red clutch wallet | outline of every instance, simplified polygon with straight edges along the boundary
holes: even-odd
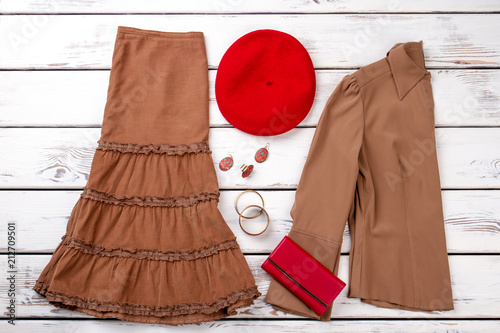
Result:
[[[280,283],[289,290],[317,314],[321,316],[327,309],[342,290],[346,284],[336,276],[328,269],[288,237],[286,235],[283,239],[264,262],[261,267]]]

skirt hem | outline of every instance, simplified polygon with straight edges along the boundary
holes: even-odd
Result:
[[[184,303],[173,305],[151,307],[147,305],[142,305],[113,302],[109,302],[75,296],[71,296],[54,291],[48,291],[49,287],[44,282],[38,281],[32,289],[46,298],[49,303],[58,307],[80,312],[100,318],[116,318],[122,320],[152,323],[159,323],[175,325],[200,322],[219,319],[227,316],[237,314],[236,309],[249,306],[254,303],[254,299],[258,298],[261,294],[258,290],[256,285],[245,289],[237,290],[225,296],[218,298],[211,303]]]

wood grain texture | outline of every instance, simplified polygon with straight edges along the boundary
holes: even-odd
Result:
[[[445,318],[498,318],[498,308],[500,304],[500,290],[497,277],[500,273],[500,256],[473,256],[453,255],[449,257],[455,309],[451,311],[439,312],[417,312],[382,308],[363,303],[359,299],[347,297],[348,286],[345,288],[334,302],[333,318],[357,318],[361,319],[388,318],[430,318],[434,319]],[[17,296],[19,303],[17,310],[18,318],[34,317],[39,318],[78,318],[89,317],[80,313],[53,307],[47,302],[45,298],[31,289],[40,273],[50,259],[50,255],[19,255],[17,281],[20,287]],[[263,255],[247,255],[246,258],[260,290],[263,294],[252,306],[242,310],[234,319],[254,318],[259,319],[292,319],[300,317],[274,310],[271,306],[263,301],[264,297],[267,293],[270,277],[260,266],[267,256]],[[343,281],[348,281],[348,257],[344,255],[340,259],[339,276]],[[6,293],[0,293],[0,305],[4,308],[7,302]],[[6,264],[5,255],[0,255],[0,265],[4,270]],[[0,284],[0,290],[6,290],[7,279],[1,279]]]
[[[434,1],[430,0],[410,1],[392,1],[378,0],[374,1],[352,0],[321,1],[293,0],[282,1],[278,0],[254,0],[250,1],[238,0],[216,0],[212,1],[198,0],[183,0],[182,2],[157,0],[144,0],[139,2],[131,0],[105,0],[101,1],[67,0],[48,1],[32,0],[1,0],[0,5],[0,13],[37,13],[41,14],[48,13],[312,13],[379,12],[419,12],[423,13],[432,12],[499,12],[500,6],[496,0],[482,0],[473,2],[462,0],[448,0]]]
[[[15,222],[18,233],[17,253],[52,253],[61,240],[61,236],[65,233],[68,219],[81,191],[0,191],[0,211],[4,212],[0,229],[0,234],[6,234],[7,222]],[[442,191],[448,253],[500,253],[500,191],[463,191],[446,191]],[[224,218],[236,236],[242,250],[245,254],[260,253],[270,253],[289,231],[293,222],[290,216],[290,210],[294,201],[295,190],[276,191],[268,190],[259,191],[265,201],[265,207],[270,216],[271,224],[267,231],[258,237],[249,236],[240,229],[233,202],[240,191],[223,190],[220,197],[219,208]],[[260,204],[260,200],[254,193],[242,195],[239,201],[240,209],[250,204]],[[350,248],[350,237],[346,226],[342,248],[342,253],[348,253]],[[5,243],[0,243],[0,253],[6,253],[7,249]],[[265,223],[259,219],[251,222]]]
[[[92,160],[100,133],[100,128],[2,128],[0,132],[0,188],[79,189],[86,184]],[[235,159],[236,167],[224,173],[216,167],[220,188],[225,189],[257,188],[276,189],[296,189],[310,146],[315,128],[296,128],[281,135],[269,137],[258,137],[250,135],[233,128],[215,128],[210,130],[210,142],[214,164],[218,163],[227,153],[231,153]],[[500,188],[500,128],[437,128],[436,135],[442,189]],[[269,157],[264,164],[257,166],[251,177],[242,178],[239,166],[244,163],[251,162],[257,149],[266,145],[266,141],[270,143]]]
[[[102,71],[8,71],[0,72],[0,126],[30,126],[101,127],[109,79],[109,70]],[[431,70],[432,82],[435,105],[435,126],[500,126],[500,71],[494,70]],[[353,70],[316,70],[317,90],[313,106],[309,114],[298,126],[316,126],[328,98],[344,76],[353,72]],[[218,109],[215,97],[215,88],[216,69],[209,71],[210,124],[213,127],[230,126]]]
[[[400,42],[423,40],[427,68],[500,67],[500,39],[491,37],[488,31],[496,31],[500,14],[481,15],[469,14],[431,14],[427,15],[401,14],[289,15],[278,15],[190,15],[188,20],[184,15],[0,15],[0,69],[109,69],[118,25],[165,31],[202,31],[205,35],[209,67],[216,68],[224,52],[238,38],[251,31],[264,28],[284,31],[296,37],[308,50],[316,68],[354,68],[366,65],[382,58],[393,45]]]
[[[109,320],[94,320],[90,318],[86,320],[17,320],[15,333],[64,333],[109,332],[132,333],[138,332],[145,333],[167,332],[184,333],[201,331],[206,332],[231,333],[273,333],[296,332],[327,333],[338,333],[349,332],[353,333],[366,332],[402,332],[402,327],[407,333],[418,332],[431,332],[442,333],[459,332],[463,333],[474,332],[496,332],[500,330],[500,321],[490,320],[401,320],[382,321],[378,320],[347,320],[335,319],[328,323],[312,320],[308,321],[302,320],[255,320],[233,319],[179,326],[156,325]]]

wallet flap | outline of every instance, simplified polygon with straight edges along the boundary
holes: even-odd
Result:
[[[269,257],[270,261],[274,265],[284,274],[308,294],[313,295],[312,297],[323,304],[330,305],[344,287],[345,283],[339,279],[329,270],[317,260],[288,237],[286,236],[274,250]]]

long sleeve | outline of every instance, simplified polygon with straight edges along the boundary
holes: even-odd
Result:
[[[293,225],[288,236],[333,272],[337,275],[343,232],[354,201],[356,182],[359,173],[358,158],[362,142],[364,125],[363,106],[360,90],[354,76],[348,74],[339,84],[328,100],[318,123],[301,176],[295,196],[295,200],[290,213],[293,220]],[[325,321],[330,321],[332,306],[320,317],[280,284],[272,279],[265,301],[273,305],[275,309]]]

